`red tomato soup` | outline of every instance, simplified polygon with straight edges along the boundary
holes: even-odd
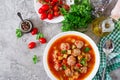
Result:
[[[53,75],[57,78],[59,79],[57,80],[84,80],[91,72],[92,71],[95,64],[95,54],[93,49],[90,43],[86,40],[81,37],[74,35],[68,35],[64,36],[58,39],[51,45],[49,50],[48,53],[47,60],[49,68]]]

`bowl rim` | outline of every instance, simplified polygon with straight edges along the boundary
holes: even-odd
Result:
[[[59,38],[67,35],[76,35],[81,37],[88,41],[88,42],[93,45],[90,46],[94,47],[94,52],[96,53],[95,56],[95,64],[93,70],[91,72],[84,80],[92,80],[92,79],[96,74],[98,70],[100,63],[100,56],[98,48],[94,41],[89,37],[87,35],[80,32],[74,31],[69,31],[65,32],[62,32],[53,37],[48,43],[44,51],[43,58],[43,62],[44,68],[47,74],[51,80],[56,80],[57,79],[52,73],[49,68],[48,64],[46,63],[48,63],[47,60],[48,53],[49,49],[53,43],[55,41]]]

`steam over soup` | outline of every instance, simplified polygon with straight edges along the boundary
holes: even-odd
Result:
[[[84,78],[86,78],[91,72],[94,67],[95,63],[95,54],[93,49],[91,45],[93,44],[89,44],[89,42],[81,37],[74,35],[67,35],[58,39],[51,45],[49,50],[48,53],[47,59],[49,68],[50,68],[50,70],[54,76],[58,78],[58,80],[84,80]]]

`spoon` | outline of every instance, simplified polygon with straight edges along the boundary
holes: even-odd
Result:
[[[20,12],[17,13],[17,14],[19,18],[20,18],[23,23],[24,21],[22,17]]]
[[[107,64],[109,61],[107,60],[108,56],[114,49],[114,44],[112,40],[110,38],[108,41],[107,39],[103,45],[103,51],[105,52],[106,56],[106,66]],[[106,80],[103,78],[105,78],[105,74],[104,76],[106,69],[106,67],[105,67],[103,71],[102,78],[102,80]]]

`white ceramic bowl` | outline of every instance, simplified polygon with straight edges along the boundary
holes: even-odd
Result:
[[[64,17],[63,16],[59,16],[55,18],[51,19],[53,20],[46,19],[42,21],[45,21],[51,23],[58,23],[64,20]],[[38,13],[39,8],[43,5],[41,4],[40,4],[38,0],[34,0],[34,6],[35,10],[39,17],[42,15]]]
[[[45,70],[47,74],[51,79],[52,80],[57,80],[57,79],[51,72],[48,66],[47,58],[49,49],[56,39],[57,39],[66,35],[70,35],[70,34],[79,36],[83,38],[89,42],[93,48],[95,53],[95,64],[93,69],[89,75],[84,79],[87,80],[92,80],[92,79],[96,74],[98,70],[100,63],[100,57],[99,53],[98,48],[92,39],[86,35],[82,33],[74,31],[67,31],[69,32],[64,32],[60,33],[51,39],[47,45],[44,52],[43,58],[43,62]]]

